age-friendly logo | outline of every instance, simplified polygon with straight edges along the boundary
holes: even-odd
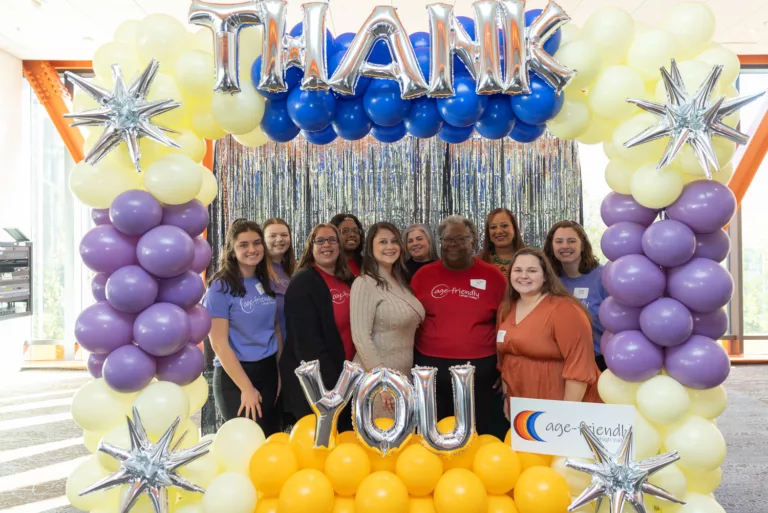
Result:
[[[343,304],[349,300],[350,296],[350,292],[346,291],[342,291],[335,289],[331,289],[332,300],[334,304]]]
[[[266,295],[250,298],[246,297],[244,298],[240,298],[240,302],[241,310],[245,313],[249,314],[253,312],[258,305],[263,305],[273,303],[274,299]]]
[[[515,416],[513,424],[514,429],[518,436],[528,441],[534,441],[543,442],[544,440],[537,434],[535,427],[535,423],[538,417],[545,413],[542,411],[533,411],[527,410],[519,413]]]
[[[472,290],[453,287],[451,288],[444,284],[439,284],[434,287],[431,292],[432,297],[436,299],[442,299],[449,295],[457,295],[462,298],[466,298],[476,300],[480,299],[480,294],[478,290]]]

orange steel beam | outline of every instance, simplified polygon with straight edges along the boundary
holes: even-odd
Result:
[[[729,185],[737,200],[737,204],[740,204],[746,193],[768,150],[768,111],[766,111],[761,121],[746,147],[742,157],[737,166]]]
[[[739,55],[738,57],[742,66],[753,66],[768,65],[768,55],[763,54],[761,55]]]
[[[86,71],[92,71],[92,61],[68,60],[57,60],[53,61],[48,61],[57,69],[73,70]]]

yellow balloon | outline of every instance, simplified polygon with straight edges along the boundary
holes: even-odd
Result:
[[[256,148],[262,146],[268,142],[269,140],[268,136],[264,133],[260,126],[258,126],[253,130],[247,134],[237,135],[233,135],[233,138],[239,143],[244,146]]]
[[[680,499],[687,503],[679,509],[677,513],[726,513],[725,509],[721,506],[713,496],[690,492]]]
[[[210,451],[208,453],[192,462],[185,465],[179,469],[179,474],[186,478],[197,485],[203,488],[207,488],[214,478],[221,473],[221,469],[214,453]],[[201,442],[209,440],[215,440],[215,435],[208,435],[201,438]]]
[[[239,74],[241,82],[241,88],[244,83],[250,84],[251,68],[256,58],[262,54],[263,38],[263,31],[261,26],[252,25],[246,26],[239,32],[239,46],[240,50],[239,57]]]
[[[664,30],[656,29],[650,29],[636,35],[629,49],[627,57],[627,65],[639,73],[644,81],[659,80],[659,67],[668,67],[675,54],[676,42],[673,36]]]
[[[578,39],[564,45],[561,39],[561,44],[554,57],[562,64],[572,69],[577,69],[578,73],[569,85],[569,89],[588,89],[595,81],[599,75],[602,67],[602,59],[598,45],[586,39]]]
[[[103,442],[119,447],[125,450],[130,450],[131,444],[129,431],[126,422],[123,422],[106,433],[103,438]],[[99,462],[102,467],[111,472],[115,472],[119,469],[120,465],[119,461],[104,452],[96,452]]]
[[[613,133],[612,138],[612,147],[617,156],[627,162],[637,167],[643,164],[651,162],[657,163],[663,155],[667,143],[667,139],[660,139],[635,146],[631,148],[627,148],[623,145],[632,138],[646,129],[657,124],[658,118],[652,114],[643,112],[635,115],[619,124]]]
[[[589,128],[576,139],[579,142],[583,144],[595,144],[602,143],[611,139],[613,133],[616,127],[616,121],[605,119],[593,114]]]
[[[688,491],[706,495],[712,493],[721,485],[722,479],[722,471],[721,466],[715,469],[707,472],[698,472],[692,471],[682,468],[688,484]]]
[[[609,161],[606,167],[605,174],[605,178],[608,185],[612,190],[620,194],[629,195],[631,191],[630,185],[632,176],[636,169],[636,167],[620,158],[616,158]]]
[[[84,430],[83,435],[84,440],[84,444],[90,453],[95,454],[98,448],[98,445],[104,435],[104,433],[96,431],[92,431]]]
[[[393,451],[384,456],[368,448],[366,451],[369,457],[371,468],[371,472],[384,471],[395,473],[396,469],[396,464],[398,457],[397,451]]]
[[[170,15],[158,13],[149,15],[139,23],[136,33],[136,43],[139,55],[145,62],[149,62],[153,58],[159,61],[162,70],[172,70],[177,58],[188,48],[190,41],[186,29],[182,23]]]
[[[142,142],[146,142],[142,149],[142,163],[144,167],[166,155],[173,154],[180,154],[185,155],[190,158],[193,162],[198,163],[202,161],[205,156],[207,150],[205,142],[203,139],[190,129],[183,129],[177,134],[169,134],[170,138],[180,145],[180,147],[166,146],[144,138]]]
[[[171,99],[178,102],[182,101],[182,95],[172,76],[165,73],[158,73],[146,98],[151,101],[156,100],[160,100]],[[163,127],[178,130],[190,126],[189,111],[186,105],[182,102],[181,106],[165,113],[152,118],[152,122]]]
[[[522,473],[514,489],[514,499],[520,513],[561,513],[566,511],[571,500],[567,480],[550,467],[531,467]]]
[[[330,453],[325,462],[324,470],[333,487],[336,494],[342,496],[353,496],[362,482],[371,472],[371,467],[369,457],[365,450],[357,444],[346,443],[337,445]]]
[[[346,443],[350,443],[357,444],[359,443],[356,433],[353,431],[345,431],[337,435],[336,439],[338,444]]]
[[[427,496],[433,492],[436,485],[443,473],[443,462],[441,458],[420,445],[411,445],[404,449],[397,459],[395,470],[396,475],[400,478],[408,490],[409,494],[413,497]]]
[[[162,381],[156,381],[147,386],[135,399],[134,406],[138,410],[145,428],[150,437],[160,437],[178,416],[185,421],[189,415],[189,400],[180,386],[170,382]]]
[[[192,447],[200,442],[200,428],[189,417],[187,419],[181,422],[178,428],[175,436],[172,441],[172,445],[174,445],[180,440],[179,448],[184,449]]]
[[[202,185],[200,191],[196,197],[200,201],[206,206],[210,205],[217,195],[218,193],[218,183],[212,172],[208,169],[201,165],[200,168],[202,179]]]
[[[577,25],[572,22],[564,25],[560,28],[561,35],[560,48],[568,44],[581,38],[581,28]]]
[[[329,513],[333,507],[334,497],[333,488],[330,481],[320,470],[306,468],[297,472],[288,478],[281,491],[279,498],[278,511],[282,513]]]
[[[652,457],[658,454],[662,441],[662,437],[658,427],[652,424],[640,413],[636,410],[635,417],[634,433],[635,449],[635,459],[640,460]]]
[[[140,62],[133,45],[115,42],[110,42],[101,46],[95,53],[93,59],[93,69],[97,76],[107,84],[113,84],[112,69],[112,65],[116,64],[119,65],[125,82],[128,83],[136,76],[143,66]]]
[[[78,465],[68,478],[66,485],[66,495],[71,505],[81,510],[89,511],[101,508],[106,508],[117,502],[118,498],[118,489],[113,489],[80,496],[79,492],[111,474],[100,465],[97,455],[92,455]]]
[[[176,509],[172,509],[173,513],[204,513],[203,509],[202,502],[198,500],[191,503],[180,506],[177,503]],[[256,513],[264,513],[259,511],[257,506]]]
[[[724,412],[727,405],[727,393],[724,386],[720,385],[713,388],[702,390],[686,389],[691,399],[691,404],[690,413],[706,419],[714,419],[720,416]]]
[[[506,495],[488,495],[488,513],[518,513],[518,510],[513,499]]]
[[[288,478],[298,471],[298,465],[296,457],[292,450],[287,444],[275,443],[265,443],[254,452],[249,464],[249,473],[252,484],[264,497],[277,497]]]
[[[346,497],[336,496],[334,501],[333,508],[330,513],[355,513],[355,497]]]
[[[673,203],[680,195],[683,189],[683,179],[679,172],[673,168],[667,167],[657,171],[655,163],[649,163],[642,166],[633,174],[631,182],[631,190],[633,198],[642,205],[654,209],[663,208]]]
[[[576,101],[569,101],[566,95],[566,99],[560,112],[552,119],[547,122],[547,127],[553,135],[561,139],[574,139],[586,132],[590,127],[592,115],[588,105],[582,102]]]
[[[207,28],[204,28],[199,30],[193,34],[193,40],[194,44],[193,48],[208,53],[213,54],[214,51],[213,46],[213,35],[211,30]]]
[[[677,64],[678,68],[685,85],[685,89],[690,96],[694,95],[711,71],[712,67],[700,61],[695,60],[679,61]],[[658,102],[667,103],[667,94],[662,80],[660,78],[656,85],[656,90],[655,98]],[[721,93],[721,85],[719,82],[713,90],[712,97],[715,98]]]
[[[260,426],[252,420],[241,417],[228,420],[220,429],[210,450],[215,454],[221,468],[226,472],[236,472],[247,474],[251,457],[265,442],[265,436]]]
[[[200,411],[208,398],[208,383],[202,375],[193,382],[183,387],[182,388],[188,397],[189,399],[189,410],[190,414]]]
[[[190,117],[190,124],[194,132],[205,139],[214,140],[224,137],[227,133],[215,120],[211,108],[212,101],[204,105],[196,106],[191,110]]]
[[[294,451],[297,455],[299,468],[302,469],[310,468],[324,471],[326,459],[331,452],[326,449],[314,449],[314,438],[316,423],[315,415],[311,414],[304,417],[297,422],[293,427],[290,436],[290,442]],[[335,447],[335,435],[331,441],[331,448]]]
[[[636,106],[626,101],[629,98],[642,98],[645,94],[645,85],[640,74],[629,66],[615,65],[604,69],[590,90],[589,97],[590,108],[595,115],[611,120],[619,120],[629,117],[638,110]]]
[[[437,513],[434,505],[434,501],[432,496],[428,496],[426,497],[411,497],[409,503],[409,508],[408,513]]]
[[[602,56],[604,66],[610,66],[624,61],[634,37],[635,25],[630,13],[618,7],[603,7],[594,12],[587,20],[581,32],[582,38],[594,42],[598,47]]]
[[[678,451],[680,458],[678,464],[681,468],[696,472],[707,472],[715,469],[723,463],[726,453],[726,447],[724,439],[717,426],[708,420],[692,415],[667,433],[664,439],[664,448],[669,451]]]
[[[113,40],[118,43],[126,44],[133,47],[136,42],[136,35],[140,21],[138,20],[128,20],[123,22],[118,26],[113,35]]]
[[[211,109],[216,123],[229,133],[236,134],[246,134],[256,129],[259,125],[263,117],[265,105],[265,99],[251,86],[243,83],[241,92],[235,95],[220,93],[214,95]]]
[[[409,507],[409,498],[407,488],[395,474],[387,471],[378,471],[369,475],[361,482],[355,497],[355,510],[367,513],[408,513]]]
[[[648,481],[654,485],[660,487],[676,497],[682,499],[686,494],[688,487],[686,477],[680,468],[676,465],[672,464],[653,474]],[[668,506],[674,506],[669,502],[655,497],[647,493],[644,498],[647,505],[651,507],[658,506],[661,511],[667,511]]]
[[[95,167],[83,161],[75,165],[70,175],[69,183],[70,189],[77,199],[89,207],[101,209],[109,208],[114,199],[119,195],[127,191],[141,188],[141,175],[134,169],[99,163]]]
[[[603,143],[603,147],[605,155],[610,159],[618,158],[619,156],[613,146],[612,141],[606,141],[604,142]]]
[[[679,59],[689,58],[698,54],[708,47],[715,31],[715,17],[709,6],[700,2],[684,2],[673,5],[670,9],[666,10],[660,26],[675,37],[677,44],[677,54]]]
[[[149,192],[159,201],[166,204],[175,205],[186,203],[195,198],[201,190],[203,180],[199,165],[185,155],[177,154],[172,154],[165,156],[151,164],[143,174],[144,185]]]
[[[704,176],[704,171],[695,154],[691,146],[686,144],[680,151],[673,161],[672,166],[676,167],[686,174]],[[721,169],[729,164],[737,148],[736,143],[720,137],[712,138],[713,145],[719,166]]]
[[[461,468],[457,468],[446,471],[435,488],[434,497],[434,504],[437,513],[487,513],[487,493],[483,484],[479,477],[469,470]]]
[[[638,409],[646,419],[656,424],[668,425],[673,424],[683,419],[690,407],[690,396],[681,384],[669,376],[657,375],[642,383],[637,392],[636,401]]]
[[[175,83],[182,94],[186,96],[199,97],[207,97],[212,93],[214,86],[214,76],[212,72],[214,68],[213,54],[197,49],[187,51],[180,55],[174,67],[174,71]],[[241,38],[243,33],[245,31],[241,31]]]
[[[549,467],[553,460],[553,456],[548,455],[520,452],[516,452],[516,453],[521,464],[522,472],[530,468],[540,466],[545,467]]]
[[[120,424],[126,425],[125,416],[130,409],[117,392],[113,391],[106,383],[102,377],[91,381],[82,386],[73,397],[71,408],[72,419],[84,430],[105,433]]]
[[[580,495],[591,482],[591,476],[587,474],[568,467],[567,467],[565,463],[567,459],[583,462],[587,462],[589,461],[578,458],[572,458],[558,457],[553,460],[551,467],[553,469],[565,479],[568,485],[570,494],[576,496]]]
[[[246,475],[236,472],[224,472],[213,479],[206,489],[202,499],[203,513],[253,513],[257,502],[256,491]]]
[[[480,435],[475,443],[479,444],[481,446],[488,444],[495,443],[504,443],[500,439],[493,435],[487,434],[483,434],[485,435]]]
[[[724,47],[719,45],[708,48],[696,56],[694,60],[703,62],[711,67],[722,64],[723,68],[720,80],[721,87],[733,84],[738,77],[741,67],[738,56],[732,51]]]
[[[290,444],[290,434],[282,432],[278,432],[271,435],[267,438],[265,443],[275,443]]]
[[[477,450],[472,467],[473,472],[479,477],[488,493],[498,495],[507,493],[514,487],[522,471],[520,460],[514,450],[509,446],[502,444],[489,444],[481,447]]]

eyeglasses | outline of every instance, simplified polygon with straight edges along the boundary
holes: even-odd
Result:
[[[357,235],[361,234],[361,230],[357,228],[345,228],[340,230],[341,234],[346,235],[353,234],[357,234]]]
[[[321,246],[327,243],[332,246],[338,244],[339,240],[335,237],[329,237],[327,238],[317,238],[313,239],[313,243],[316,245]]]
[[[464,244],[469,241],[472,240],[472,236],[457,236],[453,237],[444,237],[440,239],[441,243],[444,245],[460,245]]]

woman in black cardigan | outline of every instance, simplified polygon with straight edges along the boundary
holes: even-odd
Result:
[[[352,341],[350,322],[350,287],[354,278],[340,249],[340,233],[333,224],[318,224],[309,235],[297,269],[285,294],[285,308],[287,335],[279,365],[282,383],[282,396],[286,413],[294,417],[294,421],[312,413],[294,371],[303,362],[318,360],[324,386],[329,390],[333,389],[342,371],[344,361],[354,359],[355,347]],[[352,429],[350,408],[346,407],[339,418],[338,425],[339,432]]]

